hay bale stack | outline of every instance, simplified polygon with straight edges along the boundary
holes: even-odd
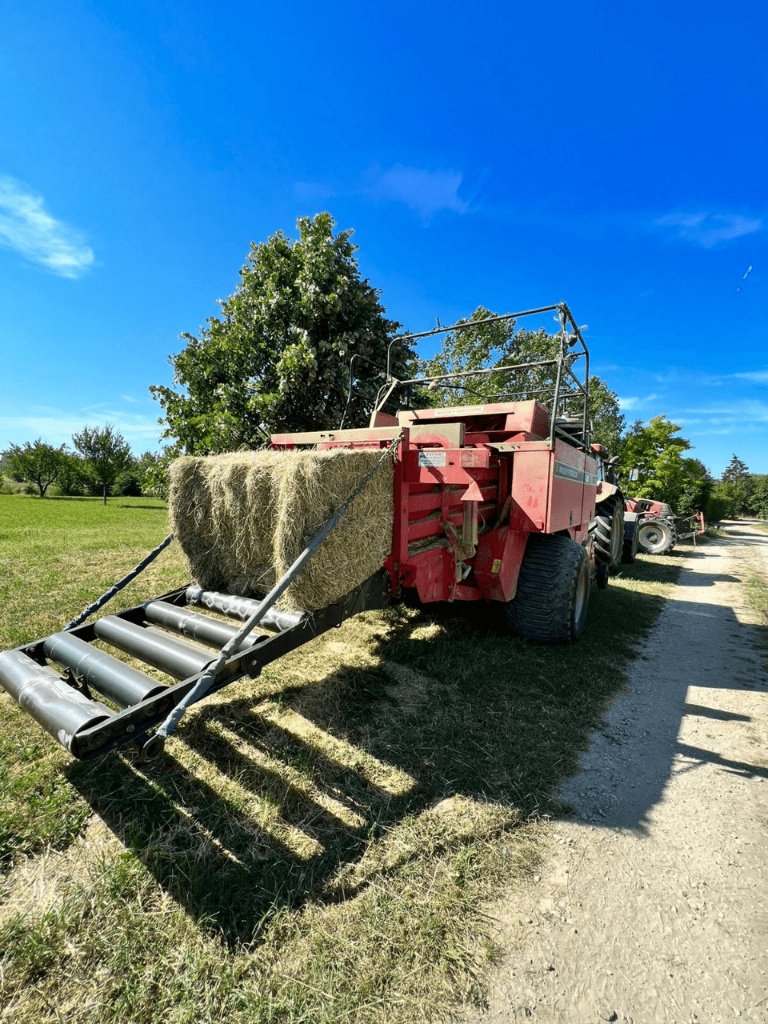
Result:
[[[170,506],[172,527],[188,560],[191,574],[202,587],[248,596],[265,594],[291,565],[309,540],[338,508],[382,454],[380,450],[336,449],[316,451],[275,451],[241,452],[215,456],[178,458],[171,466]],[[387,459],[281,600],[281,607],[311,611],[334,603],[380,568],[391,547],[392,509],[392,465]]]

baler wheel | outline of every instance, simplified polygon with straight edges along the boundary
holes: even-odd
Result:
[[[519,577],[516,597],[505,606],[506,624],[512,632],[527,639],[545,643],[566,643],[575,641],[584,630],[590,591],[590,568],[584,548],[569,537],[561,535],[532,535],[528,541]]]
[[[595,552],[598,560],[608,565],[610,572],[614,572],[620,564],[622,555],[624,534],[624,515],[623,504],[616,498],[609,498],[597,507],[595,518],[593,525],[595,541]]]
[[[672,527],[667,519],[646,519],[638,522],[638,546],[646,554],[658,555],[668,553],[673,549],[676,537]]]

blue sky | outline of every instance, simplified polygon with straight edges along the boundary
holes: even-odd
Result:
[[[768,272],[767,9],[756,1],[726,7],[711,3],[389,4],[241,4],[184,0],[19,5],[0,0],[0,447],[38,437],[61,444],[86,423],[113,422],[138,451],[158,446],[157,408],[146,388],[171,381],[167,356],[181,347],[180,332],[195,331],[233,289],[249,243],[282,229],[292,234],[297,216],[329,209],[340,227],[355,227],[362,271],[380,291],[389,315],[415,331],[467,314],[480,304],[502,312],[566,299],[587,331],[594,369],[619,393],[628,422],[664,413],[682,426],[697,455],[718,476],[734,451],[755,471],[768,472],[768,356],[764,319]]]

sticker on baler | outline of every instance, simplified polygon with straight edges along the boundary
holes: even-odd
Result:
[[[443,451],[425,451],[419,451],[418,458],[418,464],[422,467],[443,467],[447,465],[447,453]]]
[[[585,484],[591,486],[597,484],[597,478],[585,470],[581,470],[571,466],[557,459],[554,464],[554,476],[558,478]]]
[[[491,574],[496,575],[500,572],[501,564],[501,559],[497,558],[493,560],[491,570]]]

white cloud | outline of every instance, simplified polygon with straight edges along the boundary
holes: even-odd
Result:
[[[375,199],[403,203],[427,219],[440,211],[448,211],[461,214],[468,211],[468,203],[460,198],[458,192],[463,180],[461,173],[448,169],[428,170],[396,164],[389,169],[378,173],[367,191]]]
[[[768,370],[763,370],[759,371],[741,372],[732,374],[731,376],[738,379],[745,380],[757,383],[763,383],[768,384]]]
[[[674,212],[654,220],[655,227],[670,229],[681,239],[705,248],[710,248],[725,242],[760,231],[763,225],[762,218],[748,217],[737,214],[703,212],[691,213]]]
[[[760,423],[768,423],[768,402],[750,399],[745,399],[725,404],[694,408],[683,410],[687,414],[710,417],[713,423],[719,419],[741,423],[745,429]]]
[[[658,396],[655,392],[644,396],[633,396],[619,397],[619,404],[622,412],[626,412],[633,411],[645,405],[658,399]]]
[[[55,218],[46,210],[44,199],[30,191],[22,183],[0,175],[0,244],[21,253],[29,261],[42,265],[60,276],[72,279],[79,277],[88,270],[94,261],[94,254],[79,232]]]
[[[0,416],[0,451],[12,443],[20,444],[40,437],[44,442],[58,446],[65,443],[71,447],[73,434],[82,430],[84,426],[103,426],[108,422],[121,434],[136,452],[158,448],[161,429],[155,417],[128,413],[107,409],[96,414],[85,409],[77,410],[58,410],[48,409],[42,414],[13,416],[9,415]]]

